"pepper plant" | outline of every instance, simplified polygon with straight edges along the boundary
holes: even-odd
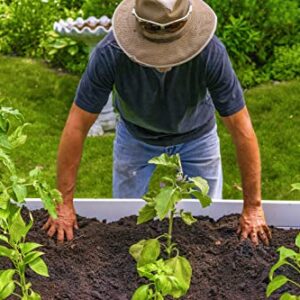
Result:
[[[157,218],[161,221],[168,218],[168,232],[154,239],[142,240],[131,246],[129,251],[132,256],[137,262],[137,270],[140,277],[146,277],[150,282],[141,286],[137,289],[133,295],[132,300],[160,300],[169,295],[176,299],[185,295],[189,289],[192,275],[192,269],[190,263],[185,257],[181,256],[176,244],[172,239],[174,218],[178,214],[187,225],[192,225],[196,220],[191,213],[183,210],[178,210],[176,206],[183,198],[197,198],[204,208],[211,204],[211,200],[208,194],[209,187],[206,181],[200,177],[189,178],[183,174],[181,162],[179,155],[168,156],[167,154],[162,154],[161,156],[151,159],[149,163],[164,167],[167,172],[166,176],[162,176],[160,182],[161,188],[157,190],[150,190],[143,198],[147,203],[139,212],[137,223],[141,224]]]
[[[298,287],[300,293],[300,280],[297,282],[283,275],[274,276],[275,272],[282,266],[288,266],[296,271],[300,279],[300,233],[296,236],[295,244],[298,249],[297,252],[291,249],[287,248],[283,246],[277,249],[279,253],[279,259],[272,267],[269,274],[270,283],[268,284],[266,294],[269,298],[272,293],[280,288],[287,283],[290,283]],[[280,298],[280,300],[300,300],[300,295],[293,295],[289,293],[284,293]],[[292,191],[296,190],[300,190],[300,183],[292,184]]]
[[[42,199],[45,208],[52,217],[56,218],[56,206],[61,200],[61,194],[56,190],[51,188],[43,178],[40,167],[29,172],[27,176],[20,176],[18,172],[15,164],[11,156],[15,150],[26,142],[27,137],[24,133],[24,129],[30,124],[24,122],[23,116],[18,110],[1,106],[0,112],[0,192],[0,256],[8,258],[12,264],[12,268],[5,270],[0,270],[0,300],[5,299],[12,295],[23,300],[36,300],[41,299],[40,295],[32,290],[31,283],[26,280],[26,271],[28,267],[38,274],[44,276],[48,276],[48,269],[44,261],[41,257],[44,253],[38,250],[42,245],[32,242],[27,242],[26,237],[33,224],[33,219],[31,214],[29,214],[29,221],[25,221],[21,214],[22,206],[30,188]]]

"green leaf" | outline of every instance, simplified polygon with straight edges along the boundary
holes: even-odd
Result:
[[[192,177],[194,178],[189,178],[190,181],[194,183],[197,188],[201,191],[203,195],[207,195],[209,190],[209,186],[207,181],[201,177]]]
[[[163,154],[158,157],[155,157],[150,160],[149,161],[150,164],[160,165],[162,166],[169,167],[175,169],[179,169],[180,167],[180,158],[178,154],[171,156],[166,155],[168,154]]]
[[[143,248],[141,252],[140,257],[138,261],[138,266],[142,266],[146,264],[151,263],[156,261],[160,254],[161,249],[160,248],[160,244],[158,240],[156,239],[150,239],[145,241]]]
[[[161,274],[163,275],[157,275],[156,278],[155,283],[156,281],[159,291],[161,291],[162,295],[164,296],[168,295],[172,295],[173,286],[171,281],[170,280],[168,275],[167,275]]]
[[[300,298],[299,296],[296,296],[289,293],[283,293],[285,294],[281,295],[280,300],[299,300]]]
[[[141,224],[147,222],[151,220],[155,217],[156,217],[156,211],[154,207],[147,204],[139,211],[138,219],[137,220],[137,224]]]
[[[24,264],[29,264],[33,261],[40,257],[40,256],[44,255],[44,252],[38,251],[33,251],[28,253],[27,253],[24,258]]]
[[[10,115],[21,121],[25,120],[23,119],[23,115],[19,112],[19,110],[9,107],[0,107],[0,112],[6,114],[6,115]]]
[[[29,174],[30,177],[35,179],[39,177],[42,173],[41,167],[36,167],[36,168],[30,171]]]
[[[4,246],[0,245],[0,257],[2,256],[7,257],[12,259],[14,257],[15,253],[16,252],[12,249],[10,249]]]
[[[31,294],[28,296],[26,300],[41,300],[42,299],[41,296],[37,293],[31,290]]]
[[[133,295],[131,300],[146,300],[150,299],[149,296],[149,289],[150,291],[149,285],[143,285],[141,286],[137,289]]]
[[[0,299],[6,299],[14,292],[15,288],[15,283],[13,281],[9,282],[1,291],[0,289]]]
[[[13,281],[13,277],[16,271],[17,270],[9,269],[8,270],[2,271],[0,271],[0,295],[2,295],[2,293],[1,293],[6,286],[12,281]],[[0,299],[2,299],[1,296]]]
[[[9,241],[7,237],[5,235],[1,234],[0,235],[0,240],[5,242],[8,243],[9,243]]]
[[[0,147],[1,147],[7,150],[11,150],[12,148],[12,147],[9,141],[7,134],[5,133],[0,132]]]
[[[274,272],[283,265],[284,265],[288,262],[284,259],[280,260],[276,263],[274,264],[270,270],[269,275],[269,279],[272,280],[273,280]]]
[[[202,192],[195,190],[194,190],[190,193],[199,200],[203,208],[210,206],[210,205],[212,202],[211,198],[209,196],[205,195],[202,194]]]
[[[10,135],[8,139],[10,143],[12,148],[16,148],[26,143],[27,137],[23,132],[24,128],[30,125],[29,123],[26,123],[21,126],[17,127],[17,129]]]
[[[291,258],[297,256],[297,254],[294,250],[287,248],[283,246],[281,247],[277,250],[279,253],[280,258],[278,259],[283,260],[287,258]]]
[[[10,237],[15,243],[19,243],[21,239],[21,238],[25,238],[33,223],[32,221],[32,219],[28,225],[27,226],[23,219],[21,215],[21,211],[20,207],[14,215],[13,215],[9,229]]]
[[[7,120],[3,117],[4,116],[0,114],[0,129],[3,133],[7,133],[9,128],[9,124]]]
[[[6,210],[8,207],[9,202],[10,200],[10,196],[7,191],[6,189],[4,190],[0,193],[0,209]]]
[[[300,190],[300,183],[295,183],[290,186],[292,186],[292,190],[290,191]]]
[[[40,275],[45,277],[49,277],[48,268],[44,261],[41,257],[38,257],[38,258],[34,260],[29,263],[29,267],[36,273]]]
[[[41,183],[43,184],[40,184],[35,187],[43,203],[44,207],[48,212],[51,217],[56,218],[57,218],[56,208],[56,204],[55,199],[52,198],[51,195],[47,189],[47,187],[45,183]]]
[[[2,161],[2,162],[6,168],[10,171],[11,174],[15,174],[15,166],[14,164],[7,154],[0,148],[0,161]]]
[[[299,233],[296,238],[295,243],[295,244],[299,249],[300,247],[300,233]]]
[[[72,46],[68,48],[68,53],[72,56],[76,55],[78,53],[79,49],[77,45],[73,46]]]
[[[27,190],[26,186],[19,184],[13,184],[13,186],[12,187],[17,199],[17,202],[22,203],[26,202],[25,201],[25,199],[27,195]]]
[[[181,210],[180,215],[185,224],[190,225],[191,225],[196,222],[197,222],[197,218],[196,220],[192,215],[191,212],[186,212],[182,211]]]
[[[37,243],[25,242],[27,243],[20,243],[19,246],[23,255],[24,255],[40,247],[42,247],[42,245]]]
[[[177,280],[179,286],[173,290],[171,296],[175,297],[173,298],[178,298],[186,294],[190,286],[191,279],[192,275],[192,270],[191,266],[189,262],[186,258],[180,256],[176,256],[176,257],[169,259],[164,263],[173,270],[173,275]]]
[[[159,194],[155,197],[155,209],[157,213],[158,219],[163,220],[168,213],[168,212],[174,208],[175,204],[179,199],[180,201],[180,194],[177,189],[173,189],[172,187],[167,187],[163,189],[162,189]]]
[[[266,294],[268,298],[273,292],[281,287],[288,282],[288,278],[286,276],[280,275],[275,277],[274,278],[269,284],[268,283]]]

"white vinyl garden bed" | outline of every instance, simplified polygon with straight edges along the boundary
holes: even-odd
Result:
[[[137,215],[140,208],[144,205],[144,201],[139,199],[76,199],[74,201],[77,213],[82,216],[91,218],[95,217],[99,220],[105,219],[109,222],[119,220],[120,218],[132,215]],[[278,201],[264,200],[263,204],[268,224],[278,227],[295,228],[300,228],[300,201]],[[193,213],[193,215],[197,216],[201,215],[210,217],[216,220],[222,216],[234,213],[241,213],[243,201],[241,200],[214,200],[211,206],[204,209],[202,208],[197,200],[184,200],[177,206]],[[43,208],[40,199],[27,199],[27,207],[31,210]]]

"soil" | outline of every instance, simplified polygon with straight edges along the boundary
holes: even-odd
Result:
[[[80,228],[76,233],[75,239],[58,246],[54,240],[48,238],[41,228],[47,219],[47,214],[43,211],[34,211],[35,224],[28,237],[28,241],[34,241],[44,245],[43,250],[46,254],[44,258],[49,267],[50,278],[44,278],[34,274],[30,269],[27,277],[33,284],[33,288],[41,294],[44,300],[57,299],[88,300],[92,299],[111,300],[130,300],[134,290],[145,280],[138,277],[135,267],[135,263],[128,252],[129,246],[145,238],[155,237],[167,231],[167,222],[160,223],[156,221],[136,226],[136,216],[125,218],[113,223],[100,222],[95,219],[78,218]],[[217,300],[221,299],[240,300],[255,300],[266,299],[265,292],[268,281],[268,274],[270,267],[277,259],[276,249],[282,245],[294,249],[294,241],[298,231],[272,228],[273,239],[269,247],[260,245],[255,247],[248,241],[240,242],[236,233],[239,215],[230,215],[222,218],[216,222],[208,217],[198,217],[198,222],[189,227],[176,218],[174,226],[174,240],[179,246],[182,255],[186,256],[191,263],[193,270],[192,284],[188,294],[181,299],[203,300]],[[296,294],[300,292],[288,285],[279,292],[289,291]],[[8,267],[8,261],[1,257],[0,262],[0,269]],[[296,277],[290,269],[283,270],[287,276]],[[280,299],[278,293],[269,299]]]

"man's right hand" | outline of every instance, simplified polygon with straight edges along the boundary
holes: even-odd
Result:
[[[57,208],[57,212],[58,218],[56,219],[49,217],[47,223],[43,226],[43,230],[47,231],[48,236],[53,237],[57,232],[57,241],[63,243],[65,238],[69,241],[73,239],[74,235],[74,228],[78,230],[78,227],[75,209],[73,205],[74,204],[60,204]]]

